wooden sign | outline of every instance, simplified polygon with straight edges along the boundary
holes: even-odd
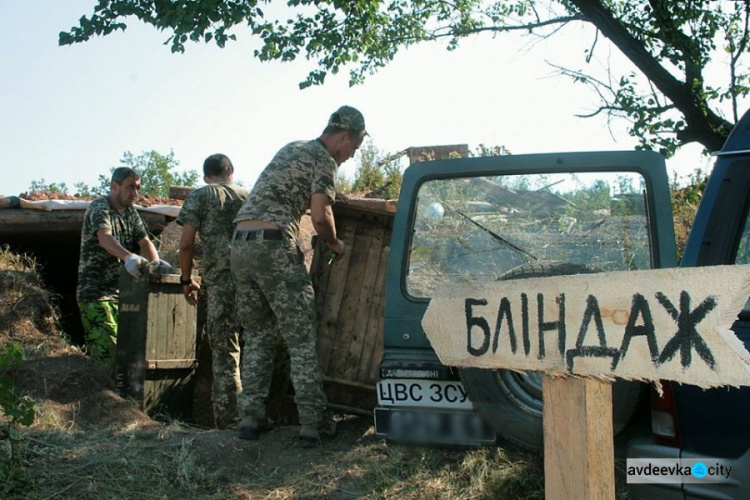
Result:
[[[451,366],[543,371],[549,374],[571,374],[644,380],[665,379],[705,387],[750,385],[750,354],[729,328],[750,296],[750,266],[713,266],[705,267],[605,273],[487,282],[460,287],[445,286],[437,290],[423,319],[423,327],[442,363]]]

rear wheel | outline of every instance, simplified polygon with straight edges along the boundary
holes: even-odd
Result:
[[[460,377],[469,397],[475,408],[496,432],[507,439],[530,449],[542,451],[543,447],[543,434],[542,377],[539,372],[517,372],[509,370],[492,370],[471,368],[460,370]],[[612,385],[613,414],[613,424],[615,435],[623,430],[634,414],[638,406],[645,388],[645,384],[617,379]],[[589,273],[596,272],[584,266],[562,262],[549,261],[529,263],[510,270],[499,278],[500,280]]]

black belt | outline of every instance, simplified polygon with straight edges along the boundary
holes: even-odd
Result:
[[[254,230],[235,230],[233,237],[233,241],[247,241],[259,239],[260,240],[282,240],[282,231],[277,229],[258,229]]]

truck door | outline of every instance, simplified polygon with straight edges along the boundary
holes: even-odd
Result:
[[[557,274],[648,269],[677,265],[668,182],[664,160],[659,154],[644,152],[599,152],[491,157],[428,162],[411,165],[405,173],[394,226],[386,287],[385,346],[378,392],[379,406],[376,410],[376,433],[394,440],[469,444],[491,440],[495,432],[530,448],[542,447],[542,415],[541,378],[535,373],[521,374],[504,370],[457,370],[439,363],[420,325],[434,288],[445,283],[459,284]],[[615,427],[623,428],[641,399],[641,384],[621,382],[614,385]]]

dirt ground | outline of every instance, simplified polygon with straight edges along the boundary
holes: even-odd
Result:
[[[520,451],[498,447],[466,450],[426,449],[389,444],[374,435],[371,417],[336,415],[339,425],[337,436],[312,449],[302,449],[297,446],[298,427],[291,425],[277,426],[256,441],[239,441],[234,430],[218,430],[147,415],[135,403],[116,395],[110,373],[96,368],[77,346],[71,345],[60,330],[55,298],[45,288],[32,262],[0,249],[0,346],[20,343],[27,359],[19,368],[6,370],[0,362],[0,376],[10,377],[19,392],[34,400],[35,419],[31,427],[16,426],[14,434],[7,418],[0,416],[0,498],[17,499],[141,499],[145,498],[178,499],[408,498],[543,498],[540,457]]]

